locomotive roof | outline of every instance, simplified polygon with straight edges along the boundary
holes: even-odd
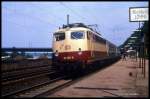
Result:
[[[82,23],[73,23],[71,24],[63,25],[62,29],[63,28],[64,28],[71,27],[69,28],[76,27],[82,27],[89,28],[89,27]]]
[[[87,31],[87,30],[92,32],[92,33],[97,35],[100,36],[102,36],[100,34],[88,28],[84,27],[71,27],[73,28],[68,27],[66,28],[62,28],[57,30],[56,32],[60,32],[73,31],[78,31],[76,30],[81,31]]]

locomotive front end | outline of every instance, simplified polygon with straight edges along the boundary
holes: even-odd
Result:
[[[90,54],[89,50],[88,52],[87,49],[87,44],[85,31],[81,30],[67,30],[59,32],[54,33],[53,47],[54,55],[54,60],[58,62],[62,62],[66,63],[81,62],[87,60]]]

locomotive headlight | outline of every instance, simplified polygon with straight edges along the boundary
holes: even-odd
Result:
[[[81,55],[82,53],[81,48],[79,48],[79,50],[78,54]]]
[[[60,55],[58,54],[58,50],[56,50],[55,55],[56,56]]]
[[[74,59],[73,55],[71,58]]]
[[[80,55],[83,53],[81,51],[77,53]]]
[[[58,56],[60,54],[56,53],[55,52],[55,56]]]

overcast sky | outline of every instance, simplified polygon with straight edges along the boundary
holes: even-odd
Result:
[[[60,26],[62,26],[62,24],[66,24],[66,17],[68,13],[70,16],[70,23],[75,23],[77,22],[84,23],[87,25],[94,24],[98,24],[99,30],[102,36],[113,43],[117,45],[117,46],[122,44],[133,32],[132,31],[138,28],[138,22],[129,22],[129,7],[148,7],[148,1],[140,2],[126,2],[106,2],[102,1],[104,2],[2,2],[2,47],[52,47],[52,35],[56,30]]]

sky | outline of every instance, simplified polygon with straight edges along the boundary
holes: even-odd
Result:
[[[129,8],[132,7],[148,7],[148,1],[139,2],[135,1],[115,2],[103,2],[56,2],[52,1],[54,2],[2,2],[2,47],[38,47],[47,48],[52,47],[52,41],[53,33],[60,27],[64,24],[67,24],[67,15],[68,13],[70,17],[69,20],[70,23],[83,23],[87,25],[96,24],[97,24],[99,29],[98,29],[102,36],[103,37],[118,46],[122,44],[133,32],[134,30],[138,29],[138,22],[129,22]]]

